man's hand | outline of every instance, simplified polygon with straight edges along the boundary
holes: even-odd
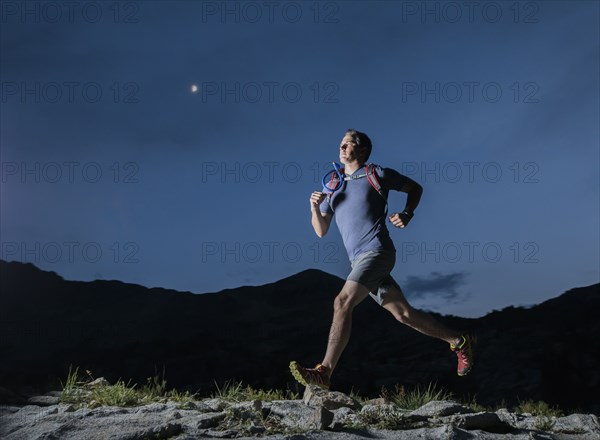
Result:
[[[326,196],[322,192],[316,191],[312,193],[310,198],[311,210],[319,210],[319,208],[320,204],[324,201]]]
[[[412,218],[412,216],[404,212],[400,213],[396,213],[389,216],[390,223],[391,222],[395,227],[399,228],[403,228],[408,225],[408,224]]]

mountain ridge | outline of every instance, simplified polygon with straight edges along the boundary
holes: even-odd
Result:
[[[142,286],[113,280],[69,281],[52,272],[44,271],[29,263],[0,261],[0,314],[2,333],[0,351],[6,354],[6,362],[0,363],[0,385],[9,388],[56,389],[59,377],[64,378],[71,363],[113,381],[121,376],[141,383],[164,365],[169,385],[196,392],[212,389],[215,383],[234,378],[262,388],[299,388],[286,367],[291,359],[309,365],[322,360],[330,328],[334,299],[344,283],[343,279],[316,269],[308,269],[274,282],[260,286],[246,286],[203,294]],[[478,396],[484,404],[513,399],[533,398],[568,407],[599,408],[595,393],[600,393],[600,351],[594,341],[600,340],[600,327],[593,313],[600,305],[600,283],[573,289],[530,308],[508,307],[476,319],[434,314],[443,323],[478,335],[476,367],[468,377],[458,378],[455,372],[456,360],[444,342],[423,335],[398,323],[391,315],[372,301],[365,300],[354,310],[352,337],[338,364],[331,386],[342,390],[359,389],[364,394],[376,394],[382,387],[400,383],[408,387],[435,381],[457,394]]]
[[[309,276],[318,276],[337,281],[344,281],[343,279],[324,271],[314,268],[309,268],[286,277],[272,282],[256,286],[246,285],[230,288],[226,288],[218,291],[196,292],[172,289],[163,287],[148,287],[138,284],[114,279],[108,280],[102,279],[98,279],[90,281],[67,280],[54,271],[41,269],[36,266],[32,263],[24,263],[13,261],[7,261],[0,259],[0,265],[7,265],[6,269],[24,268],[32,273],[44,273],[51,277],[65,282],[86,283],[94,283],[111,285],[114,284],[134,287],[137,289],[145,289],[154,293],[158,292],[183,294],[202,295],[219,294],[238,291],[240,289],[262,288],[283,283],[289,283],[303,280]],[[578,293],[582,289],[586,289],[597,284],[593,284],[588,286],[573,287],[556,296],[547,299],[537,304],[531,304],[519,306],[510,305],[502,308],[493,310],[480,317],[474,318],[468,318],[460,317],[463,319],[481,319],[499,312],[517,309],[528,310],[538,307],[567,295]],[[457,316],[455,315],[447,315],[433,311],[429,311],[433,314],[447,316]]]

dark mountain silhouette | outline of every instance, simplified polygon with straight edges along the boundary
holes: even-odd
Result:
[[[70,364],[92,372],[94,377],[105,376],[112,384],[120,378],[143,386],[148,378],[165,370],[168,386],[203,394],[230,379],[241,380],[255,387],[299,389],[288,370],[290,359],[311,366],[322,360],[331,324],[333,300],[345,281],[319,270],[307,270],[271,284],[254,287],[243,287],[202,295],[104,280],[89,282],[66,281],[54,272],[43,271],[30,264],[0,261],[0,386],[19,392],[41,392],[61,388],[59,378],[64,382]],[[600,407],[600,321],[596,316],[600,306],[600,284],[570,290],[562,295],[527,309],[510,307],[475,320],[435,314],[438,319],[453,327],[476,333],[478,340],[476,365],[471,375],[461,378],[455,376],[456,360],[446,343],[423,335],[398,323],[390,314],[368,298],[354,310],[352,336],[333,377],[332,389],[348,392],[352,389],[364,396],[377,396],[382,386],[391,388],[397,383],[408,388],[435,382],[460,396],[474,396],[481,404],[495,404],[503,400],[508,404],[527,399],[541,400],[565,408],[599,413]]]

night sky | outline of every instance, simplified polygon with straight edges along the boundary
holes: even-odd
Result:
[[[29,262],[71,280],[113,280],[201,293],[273,282],[312,267],[346,278],[351,268],[336,225],[320,240],[311,227],[309,197],[338,156],[339,144],[347,127],[366,132],[374,142],[371,161],[411,177],[424,187],[423,197],[408,228],[389,230],[398,252],[393,274],[414,306],[472,318],[504,307],[536,304],[572,288],[600,281],[599,3],[595,1],[483,2],[395,2],[391,1],[287,2],[138,1],[128,2],[6,2],[1,3],[1,105],[0,128],[2,260]],[[392,193],[389,200],[391,213],[403,210],[406,194]]]

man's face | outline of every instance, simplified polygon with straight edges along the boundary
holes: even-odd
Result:
[[[350,163],[360,159],[362,151],[358,145],[356,144],[351,135],[347,134],[342,140],[340,146],[340,162],[344,164]]]

